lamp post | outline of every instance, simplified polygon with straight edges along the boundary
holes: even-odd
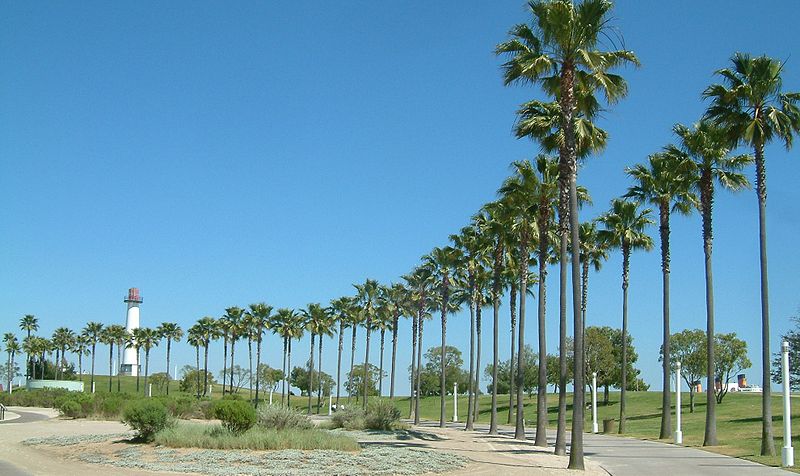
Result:
[[[598,433],[597,412],[597,373],[593,371],[592,376],[592,419],[593,417],[592,432],[594,433]]]
[[[676,430],[674,434],[674,439],[676,444],[682,444],[681,417],[681,383],[680,379],[681,371],[681,363],[678,361],[676,364],[675,380],[676,394]]]
[[[458,384],[454,382],[453,400],[454,398],[454,411],[453,422],[458,422],[458,405],[457,401],[458,393],[457,394]]]
[[[789,365],[789,344],[785,339],[782,343],[782,371],[784,410],[783,420],[784,424],[784,445],[782,449],[782,464],[785,468],[794,466],[794,456],[791,438],[791,431],[790,394]]]

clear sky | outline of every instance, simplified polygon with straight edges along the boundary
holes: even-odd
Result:
[[[4,2],[0,8],[0,331],[16,330],[22,314],[37,315],[43,335],[64,324],[78,330],[89,320],[124,324],[127,288],[141,288],[143,326],[176,320],[185,329],[203,315],[220,316],[225,307],[265,301],[276,307],[299,307],[353,293],[352,284],[371,277],[387,284],[410,270],[434,246],[443,246],[485,202],[492,200],[512,161],[536,156],[536,145],[511,135],[517,105],[540,94],[532,87],[504,87],[494,48],[513,24],[529,20],[522,1],[494,2],[116,2]],[[673,140],[671,125],[696,121],[705,109],[699,95],[735,50],[787,59],[784,89],[800,91],[800,59],[796,58],[799,2],[690,1],[650,2],[618,1],[613,17],[627,47],[637,52],[643,67],[622,71],[629,81],[629,97],[605,113],[599,123],[611,133],[608,151],[591,159],[579,174],[595,201],[580,217],[593,218],[630,185],[622,170]],[[754,191],[719,194],[716,207],[714,255],[718,332],[735,332],[747,340],[754,367],[746,372],[751,381],[760,381],[757,210]],[[768,147],[768,221],[773,350],[798,311],[798,150]],[[660,388],[661,288],[658,252],[632,256],[629,323],[645,380]],[[705,327],[704,286],[699,217],[675,217],[672,235],[672,330]],[[588,325],[621,326],[621,260],[616,252],[600,273],[590,277]],[[468,350],[468,314],[449,318],[448,342]],[[549,287],[548,346],[555,353],[557,338],[557,287]],[[404,370],[410,363],[410,322],[403,322],[398,367]],[[277,338],[266,344],[266,363],[279,367],[281,350]],[[175,363],[193,363],[194,351],[183,343],[175,348]],[[438,319],[426,325],[425,349],[440,340]],[[502,359],[508,358],[508,306],[503,303]],[[324,371],[335,373],[335,343],[326,344]],[[211,359],[216,374],[222,362],[222,344],[214,346]],[[483,362],[490,356],[490,326],[485,325]],[[163,371],[163,350],[156,350],[152,370]],[[526,338],[535,348],[536,330],[531,318]],[[408,393],[408,381],[400,378],[399,393]],[[307,337],[295,348],[307,353]]]

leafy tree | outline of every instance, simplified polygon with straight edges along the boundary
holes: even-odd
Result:
[[[0,375],[6,376],[8,383],[7,390],[10,390],[14,378],[22,376],[20,372],[20,367],[16,363],[12,366],[7,363],[5,364],[0,364]]]
[[[529,399],[538,388],[538,363],[537,354],[531,349],[530,345],[526,345],[523,351],[516,357],[523,359],[525,371],[521,387],[523,391],[528,393]],[[498,373],[499,378],[497,383],[498,387],[498,393],[507,393],[510,389],[510,368],[512,364],[511,359],[505,361],[501,361]],[[488,379],[492,374],[492,369],[491,365],[487,365],[484,370],[484,374]],[[557,379],[558,365],[555,366],[556,379],[555,383],[559,382]],[[557,362],[558,356],[552,356]],[[489,384],[490,389],[492,384]]]
[[[673,373],[677,362],[681,362],[681,376],[689,388],[690,396],[690,412],[694,412],[695,383],[706,374],[707,368],[706,369],[707,358],[705,344],[706,338],[706,334],[703,330],[697,329],[691,330],[687,329],[671,336],[671,361],[670,368]],[[659,361],[663,361],[663,353],[660,351]]]
[[[606,388],[610,385],[614,385],[612,380],[616,368],[618,368],[620,360],[617,359],[617,354],[614,345],[614,329],[606,326],[602,327],[590,326],[586,328],[585,338],[586,348],[585,354],[586,358],[586,367],[587,377],[591,375],[593,372],[597,372],[597,384]],[[608,405],[608,391],[604,392],[604,403]]]
[[[315,392],[319,394],[330,394],[335,384],[335,382],[331,376],[325,372],[319,373],[317,369],[313,369],[313,374],[311,380],[308,375],[308,367],[299,367],[295,366],[291,373],[291,378],[295,385],[301,391],[301,395],[313,395]],[[309,391],[309,383],[314,381],[310,392]]]
[[[783,141],[787,149],[791,147],[794,135],[800,132],[800,109],[797,104],[800,99],[800,92],[782,92],[782,81],[783,63],[766,56],[754,57],[744,53],[735,53],[731,59],[732,68],[719,70],[715,73],[721,76],[724,84],[713,84],[706,89],[703,96],[712,100],[705,117],[726,129],[735,145],[744,144],[753,148],[756,168],[756,190],[758,202],[760,256],[762,332],[762,434],[761,455],[775,456],[772,422],[770,376],[770,330],[767,270],[766,227],[766,175],[764,147],[775,139]]]
[[[217,383],[211,373],[200,370],[193,366],[187,365],[182,368],[180,373],[181,375],[179,386],[180,391],[193,394],[198,395],[205,391],[201,386],[210,384],[213,385]]]
[[[792,390],[800,390],[800,317],[793,317],[790,319],[795,323],[796,327],[785,334],[783,334],[781,340],[789,343],[789,376],[790,386]],[[775,352],[772,367],[772,381],[778,384],[783,384],[782,369],[782,351]]]
[[[154,386],[159,394],[163,394],[168,385],[170,378],[169,374],[166,372],[159,372],[151,375],[149,379],[151,384]]]
[[[237,364],[231,368],[225,369],[219,373],[222,379],[228,376],[230,384],[228,388],[229,393],[238,393],[239,391],[246,383],[249,384],[250,378],[249,370]]]
[[[441,347],[432,347],[427,350],[424,356],[426,362],[420,374],[421,382],[421,392],[423,396],[441,396],[441,379],[442,371],[441,363],[443,359],[445,363],[445,395],[448,395],[448,390],[453,388],[454,383],[458,384],[459,393],[466,392],[469,382],[468,372],[462,368],[463,364],[462,354],[460,350],[453,346],[445,346],[445,359],[441,358]]]
[[[716,390],[716,402],[721,404],[728,391],[727,385],[730,383],[731,378],[743,370],[751,367],[751,363],[747,354],[747,345],[745,341],[738,339],[735,333],[715,335],[715,380],[721,383],[720,387]]]
[[[261,364],[258,368],[258,384],[262,390],[266,390],[275,391],[283,378],[282,370],[273,368],[266,364]]]
[[[369,375],[367,376],[367,380],[369,387],[365,390],[364,379],[364,366],[360,364],[354,368],[352,372],[348,374],[348,382],[346,385],[346,390],[351,394],[356,396],[356,401],[358,401],[359,397],[366,394],[374,396],[378,395],[377,380],[382,377],[380,376],[378,367],[372,364],[369,364],[368,369]]]

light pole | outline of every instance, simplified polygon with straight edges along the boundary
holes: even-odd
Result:
[[[674,439],[676,444],[682,444],[681,417],[681,383],[680,379],[681,371],[681,364],[679,360],[676,364],[675,380],[676,392],[676,430],[674,434]]]
[[[592,416],[593,420],[592,431],[594,433],[598,433],[597,412],[597,373],[593,371],[592,376]]]
[[[454,398],[454,413],[453,422],[458,422],[458,405],[457,401],[458,393],[457,394],[458,384],[454,382],[453,400]]]
[[[785,468],[794,466],[794,457],[791,439],[791,431],[790,394],[789,365],[789,344],[785,339],[782,343],[782,379],[783,383],[784,411],[783,419],[784,425],[784,445],[782,449],[782,464]]]

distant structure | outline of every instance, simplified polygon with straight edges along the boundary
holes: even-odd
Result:
[[[123,300],[127,304],[126,323],[126,331],[131,335],[135,329],[140,328],[140,313],[139,306],[142,302],[138,288],[130,288],[127,297]],[[123,360],[119,371],[121,375],[136,376],[139,374],[140,367],[137,354],[136,349],[132,347],[127,347],[124,349]]]

